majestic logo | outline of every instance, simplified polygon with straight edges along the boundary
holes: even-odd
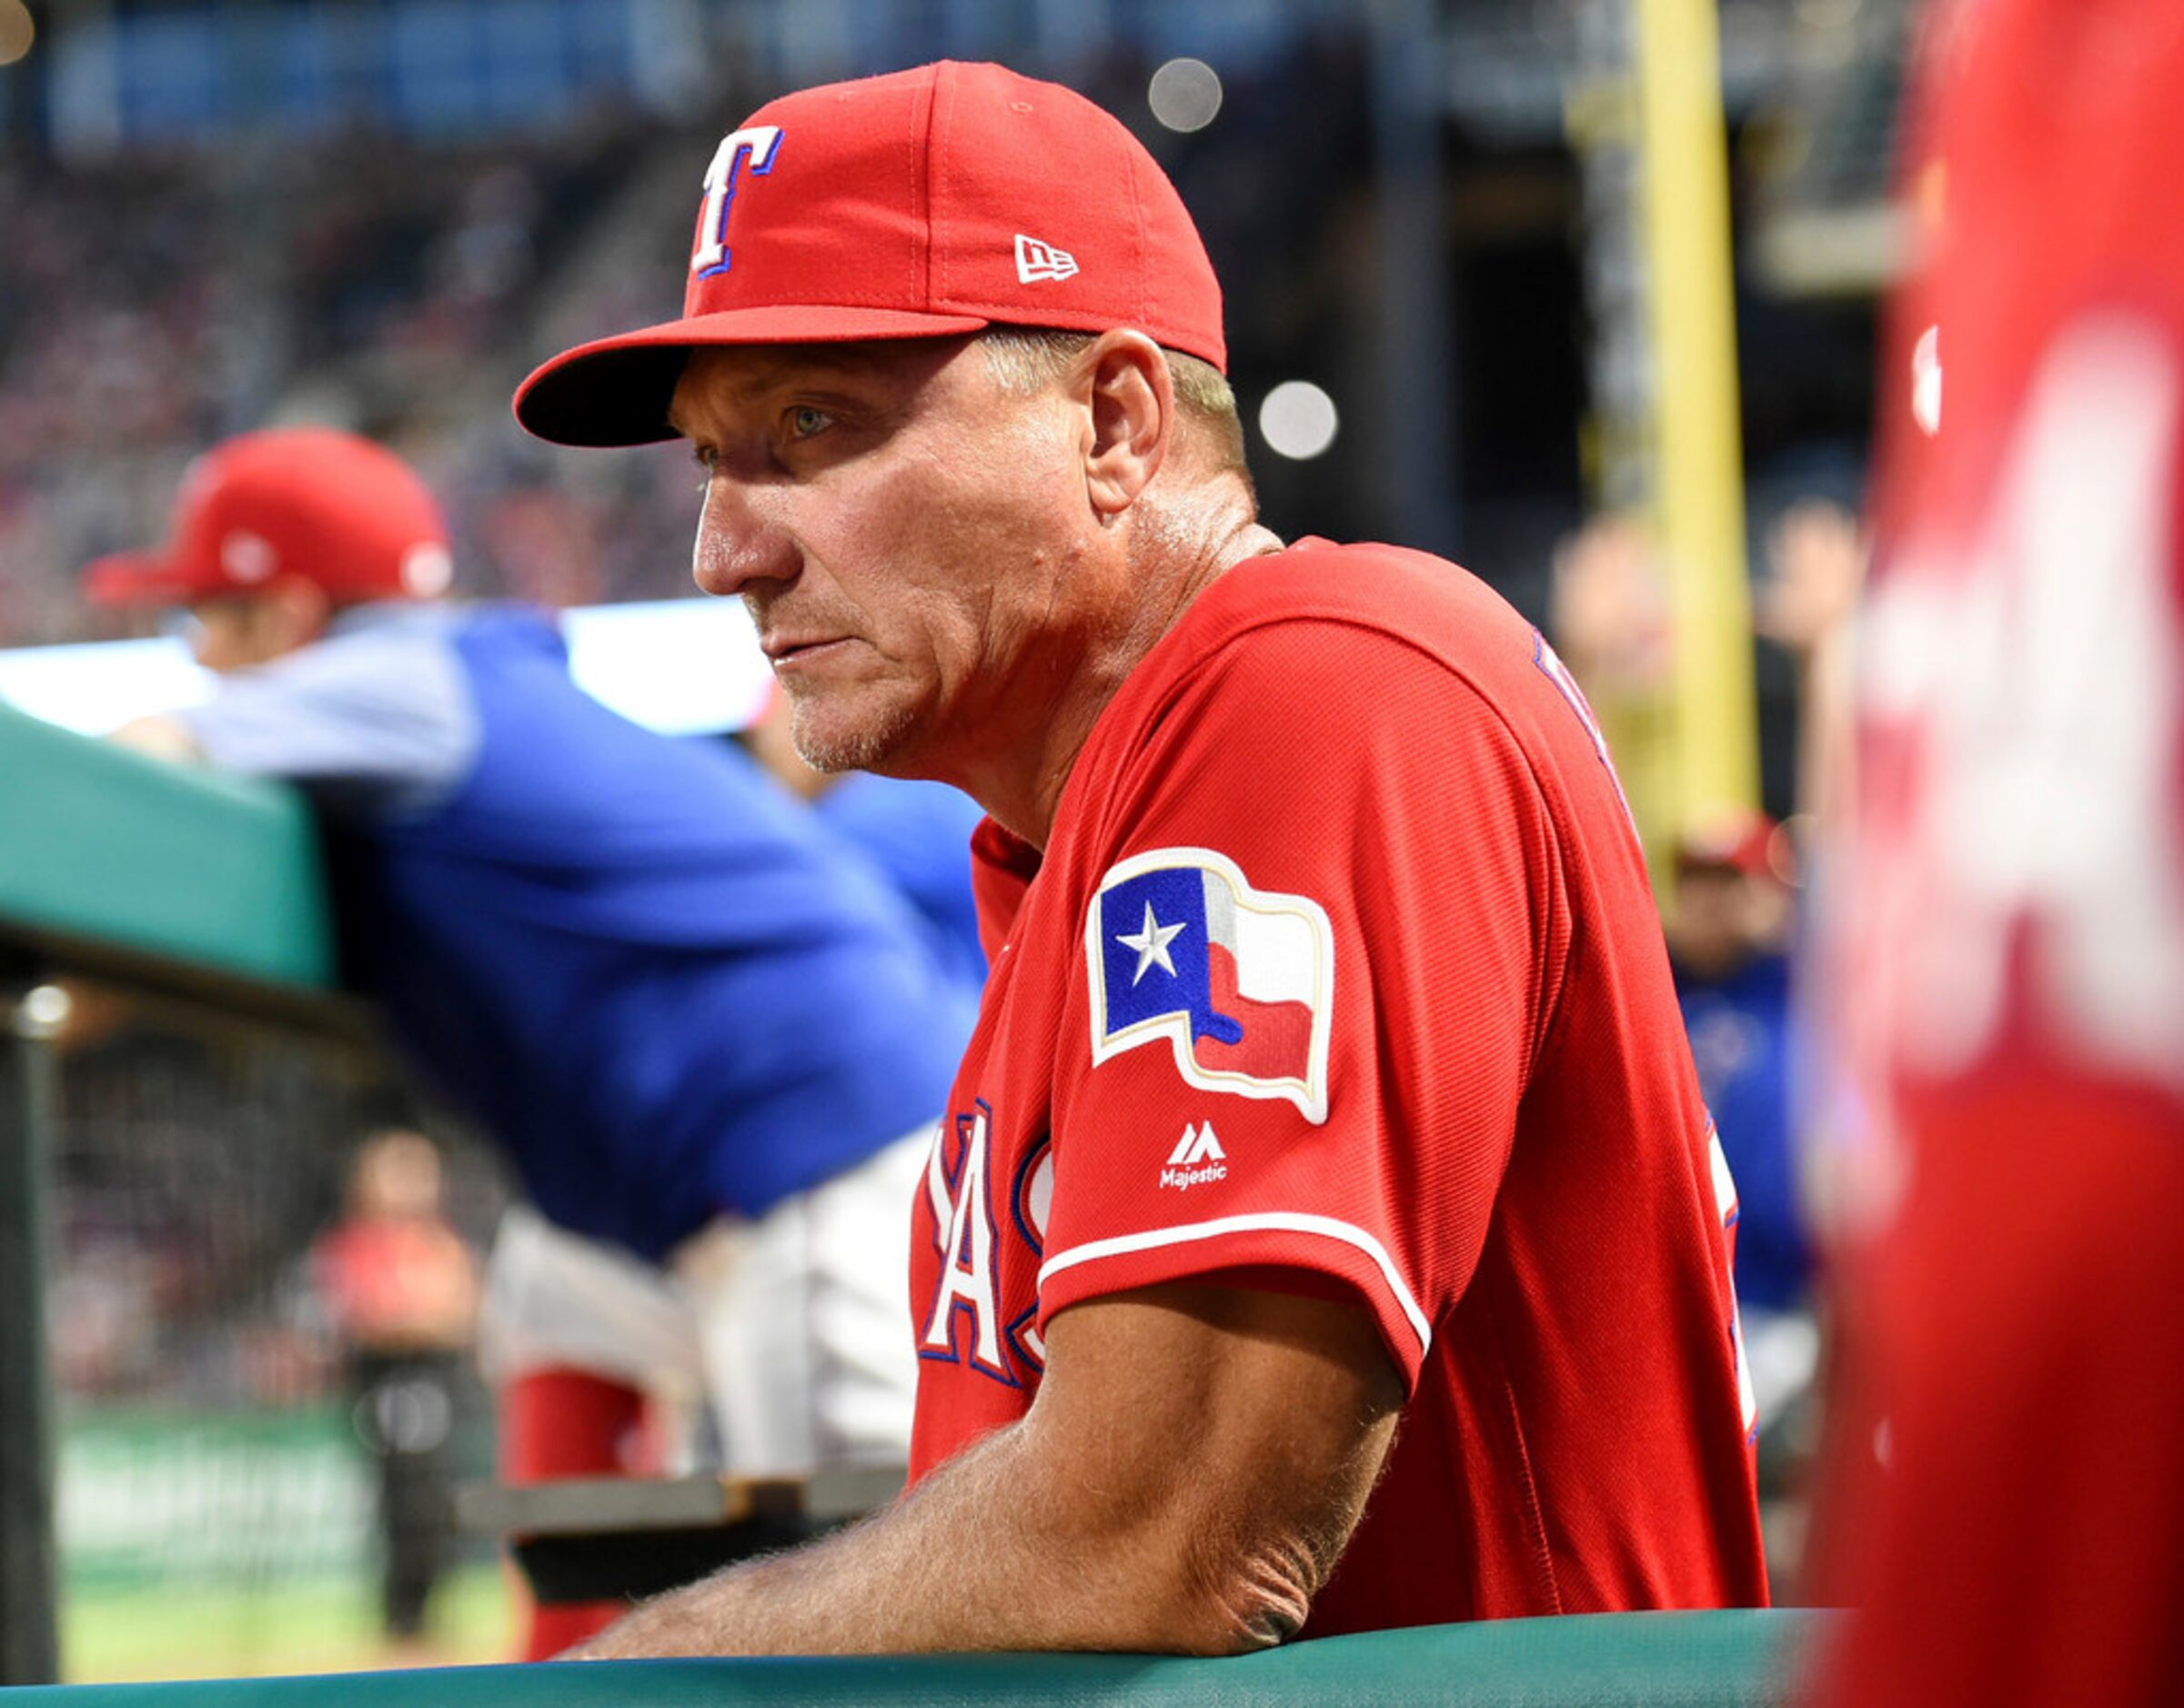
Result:
[[[1210,1120],[1201,1126],[1186,1125],[1182,1137],[1160,1173],[1159,1186],[1186,1191],[1192,1186],[1215,1182],[1226,1178],[1225,1154],[1218,1140]]]
[[[1021,283],[1067,279],[1081,271],[1072,254],[1019,233],[1014,238],[1016,267]]]
[[[1332,1016],[1334,939],[1326,913],[1307,897],[1256,891],[1232,860],[1213,850],[1178,847],[1132,856],[1108,871],[1088,911],[1085,931],[1094,1065],[1142,1045],[1169,1040],[1179,1073],[1193,1087],[1258,1099],[1288,1099],[1314,1125],[1326,1120],[1328,1047]]]
[[[764,126],[733,131],[722,139],[703,179],[705,196],[699,219],[690,270],[702,277],[729,271],[733,262],[726,243],[726,222],[746,161],[752,176],[765,176],[772,171],[783,134],[779,126]]]

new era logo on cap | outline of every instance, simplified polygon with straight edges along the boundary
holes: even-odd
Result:
[[[1019,233],[1014,239],[1016,266],[1019,280],[1026,284],[1044,280],[1061,280],[1074,276],[1080,270],[1074,256],[1068,252]]]

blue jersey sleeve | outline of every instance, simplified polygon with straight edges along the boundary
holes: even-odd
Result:
[[[480,742],[479,717],[448,630],[442,625],[411,617],[343,632],[263,667],[229,677],[211,701],[176,713],[214,765],[295,782],[331,811],[359,816],[423,811],[455,792],[476,762]]]
[[[965,794],[944,784],[853,773],[821,794],[815,803],[819,816],[836,834],[857,847],[886,874],[921,917],[934,949],[952,974],[976,988],[988,972],[971,888],[970,839],[983,813]]]

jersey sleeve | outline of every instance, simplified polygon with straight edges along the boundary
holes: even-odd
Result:
[[[1181,683],[1105,803],[1055,1069],[1052,1192],[1040,1280],[1041,1317],[1110,1291],[1223,1271],[1283,1274],[1306,1291],[1339,1286],[1366,1302],[1406,1383],[1414,1381],[1436,1323],[1464,1292],[1484,1243],[1551,996],[1560,873],[1551,819],[1521,745],[1491,703],[1449,667],[1397,638],[1331,621],[1288,621],[1233,638]]]
[[[212,763],[227,769],[295,782],[332,810],[362,813],[421,811],[458,787],[475,762],[481,737],[478,713],[452,644],[442,633],[408,628],[362,630],[316,644],[257,670],[229,678],[213,699],[176,713]]]

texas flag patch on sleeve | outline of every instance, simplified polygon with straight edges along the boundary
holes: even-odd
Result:
[[[1093,1064],[1160,1040],[1169,1040],[1178,1071],[1192,1087],[1260,1099],[1287,1099],[1314,1125],[1327,1114],[1327,1066],[1334,977],[1334,935],[1324,910],[1308,897],[1256,890],[1229,858],[1203,848],[1174,848],[1135,854],[1108,870],[1087,912],[1086,937]]]

